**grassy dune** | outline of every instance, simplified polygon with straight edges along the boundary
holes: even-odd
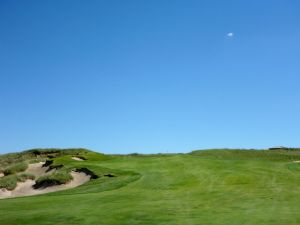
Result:
[[[87,159],[83,161],[72,160],[73,152],[55,157],[54,156],[52,165],[64,165],[65,169],[78,168],[85,168],[93,172],[99,177],[77,188],[43,195],[0,200],[0,223],[7,225],[33,224],[37,225],[62,224],[94,225],[125,224],[131,225],[135,224],[152,225],[164,224],[169,225],[280,225],[293,225],[300,224],[300,163],[293,163],[300,159],[300,151],[295,149],[290,150],[259,151],[253,150],[221,150],[195,151],[189,154],[108,156],[86,151],[77,154]]]

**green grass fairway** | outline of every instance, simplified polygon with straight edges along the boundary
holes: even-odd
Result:
[[[189,154],[107,156],[91,152],[81,154],[88,160],[82,161],[71,160],[71,155],[62,155],[54,159],[54,164],[63,164],[68,168],[88,168],[100,177],[74,189],[42,195],[0,200],[0,225],[69,225],[73,224],[84,225],[132,225],[137,224],[150,225],[300,225],[300,163],[292,162],[300,159],[300,150],[272,150],[267,151],[247,150],[210,150],[208,151],[196,151]],[[112,173],[115,177],[103,176]]]

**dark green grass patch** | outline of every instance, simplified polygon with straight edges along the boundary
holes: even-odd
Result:
[[[288,169],[295,172],[300,172],[300,163],[290,162],[292,163],[287,164]]]

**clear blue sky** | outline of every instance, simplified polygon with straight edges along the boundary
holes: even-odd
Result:
[[[185,152],[196,149],[220,147],[261,148],[280,145],[300,147],[300,2],[295,0],[215,1],[211,0],[195,1],[188,0],[176,1],[157,0],[145,1],[138,0],[90,1],[7,1],[0,1],[0,152],[8,152],[37,147],[84,147],[107,153],[150,152]]]

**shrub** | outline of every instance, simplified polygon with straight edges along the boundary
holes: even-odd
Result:
[[[23,173],[18,175],[17,176],[17,181],[22,182],[26,181],[27,179],[34,180],[35,178],[36,177],[32,174],[28,173]]]
[[[8,190],[12,190],[16,187],[17,183],[17,179],[15,175],[10,175],[0,178],[0,188],[4,188]]]
[[[27,163],[23,162],[18,162],[20,163],[16,163],[8,167],[3,171],[5,175],[16,174],[14,173],[25,171],[27,169],[28,165]]]

